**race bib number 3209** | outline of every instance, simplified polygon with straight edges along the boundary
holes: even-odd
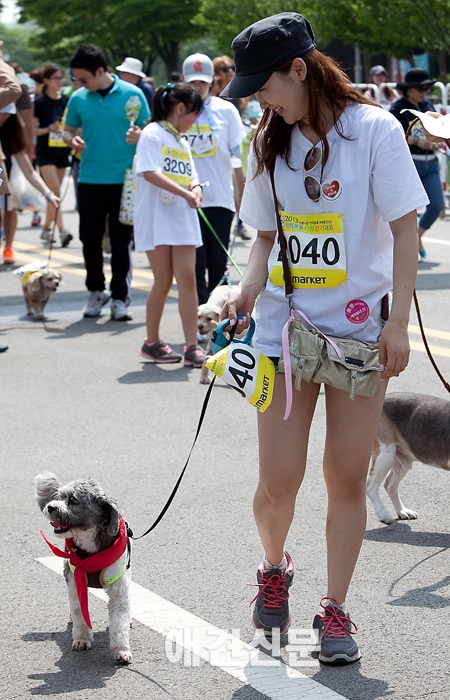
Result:
[[[184,187],[188,187],[192,178],[192,167],[190,161],[189,155],[185,150],[177,149],[167,146],[162,146],[163,166],[163,173],[173,181]]]
[[[282,211],[280,214],[287,251],[293,288],[333,288],[346,281],[346,263],[344,237],[343,217],[341,213],[297,215]],[[277,286],[284,286],[284,279],[281,256],[281,251],[271,269],[269,277],[273,284]]]

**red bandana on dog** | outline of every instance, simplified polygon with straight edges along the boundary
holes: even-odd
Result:
[[[75,583],[81,611],[84,619],[88,627],[92,629],[88,607],[87,575],[94,572],[100,571],[113,564],[124,554],[127,548],[128,540],[126,525],[124,519],[121,519],[119,527],[119,533],[117,538],[111,546],[105,550],[93,554],[83,559],[76,554],[73,550],[73,538],[65,539],[65,544],[67,551],[62,551],[48,540],[41,529],[40,533],[50,548],[56,556],[68,559],[69,565],[73,566]]]

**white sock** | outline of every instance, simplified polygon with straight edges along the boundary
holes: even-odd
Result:
[[[281,560],[279,564],[274,565],[270,563],[266,557],[264,557],[264,567],[265,569],[278,568],[282,570],[286,570],[287,568],[287,560],[285,556],[283,554],[283,558]]]
[[[339,609],[340,607],[343,611],[344,612],[348,612],[346,602],[344,601],[343,603],[339,604]],[[325,603],[325,607],[327,607],[331,604],[332,604],[329,598],[327,603]]]

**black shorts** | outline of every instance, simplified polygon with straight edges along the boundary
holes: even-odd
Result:
[[[57,169],[69,167],[71,162],[71,152],[69,148],[53,147],[55,148],[48,148],[44,151],[36,153],[36,159],[39,166],[54,165]]]

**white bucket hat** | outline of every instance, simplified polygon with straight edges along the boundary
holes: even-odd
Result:
[[[118,66],[116,66],[116,70],[133,74],[138,76],[142,78],[146,78],[146,74],[142,71],[143,67],[143,63],[139,60],[135,58],[131,57],[126,57],[122,64]]]
[[[211,60],[207,55],[197,53],[187,57],[183,63],[182,70],[185,82],[187,83],[198,80],[211,84],[213,80],[214,74],[213,64]]]

